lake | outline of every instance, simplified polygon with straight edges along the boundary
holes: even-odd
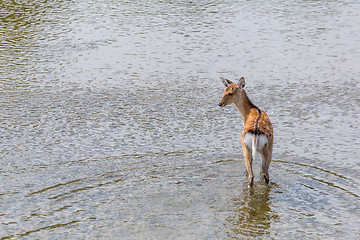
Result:
[[[151,1],[60,1],[8,1],[0,2],[0,68],[0,239],[291,239],[360,239],[360,233],[360,51],[360,3],[354,0],[320,1],[237,1],[233,0]],[[253,164],[255,176],[254,188],[248,190],[246,172],[240,141],[243,120],[235,106],[217,107],[225,89],[220,80],[221,76],[235,81],[244,75],[246,82],[245,88],[252,102],[269,115],[274,127],[274,146],[269,188],[260,176],[260,154]]]

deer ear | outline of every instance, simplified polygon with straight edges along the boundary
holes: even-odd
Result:
[[[241,77],[238,82],[238,87],[241,89],[245,87],[245,81],[244,77]]]
[[[230,84],[231,84],[233,83],[229,80],[222,77],[220,77],[221,80],[226,87]]]

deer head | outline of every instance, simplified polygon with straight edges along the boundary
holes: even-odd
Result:
[[[245,80],[244,77],[241,77],[236,85],[235,83],[234,83],[229,80],[222,77],[220,77],[221,81],[222,81],[226,88],[223,96],[219,103],[219,106],[222,107],[234,103],[235,99],[235,98],[240,96],[241,92],[240,90],[244,88],[245,84]]]

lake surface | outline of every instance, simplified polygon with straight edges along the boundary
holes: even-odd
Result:
[[[210,1],[84,1],[31,1],[1,1],[0,15],[0,239],[282,239],[360,239],[360,234],[360,15],[360,1],[321,1]],[[248,95],[253,102],[268,113],[274,127],[274,144],[273,159],[270,169],[270,188],[260,177],[260,159],[254,161],[255,181],[253,190],[248,189],[240,141],[242,117],[234,106],[223,108],[217,106],[224,89],[219,76],[235,80],[244,75]]]

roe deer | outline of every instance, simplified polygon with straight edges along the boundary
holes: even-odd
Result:
[[[253,185],[253,181],[254,177],[252,169],[252,161],[255,160],[255,154],[257,150],[261,154],[262,164],[262,174],[267,184],[269,183],[269,176],[268,171],[272,157],[273,141],[273,128],[270,120],[267,114],[252,103],[248,97],[244,89],[245,85],[245,80],[242,76],[236,84],[231,82],[231,81],[221,77],[221,80],[226,87],[224,94],[218,105],[221,107],[234,103],[237,108],[243,117],[244,121],[243,120],[244,129],[241,135],[241,141],[246,167],[248,174],[248,186],[250,189]]]

